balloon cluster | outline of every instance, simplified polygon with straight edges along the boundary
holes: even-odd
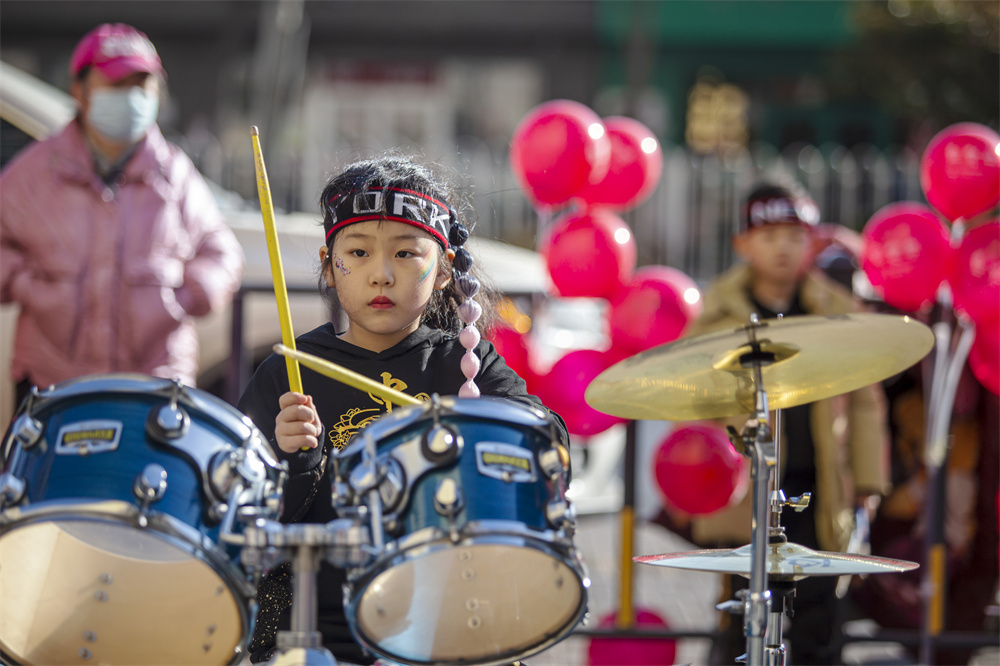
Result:
[[[508,362],[525,364],[516,370],[529,381],[529,388],[565,419],[570,433],[588,438],[624,420],[593,410],[584,400],[585,389],[599,373],[623,358],[678,338],[690,322],[700,314],[700,293],[694,282],[679,270],[661,266],[637,268],[637,248],[633,233],[620,214],[645,202],[659,183],[663,167],[662,148],[652,131],[636,120],[621,116],[601,118],[585,105],[569,100],[553,100],[535,107],[517,124],[510,143],[511,167],[526,196],[546,219],[556,214],[541,236],[539,247],[557,296],[607,299],[611,349],[601,351],[586,349],[571,351],[560,357],[546,374],[536,373],[531,366],[530,346],[509,329],[499,329],[492,339]]]
[[[969,356],[969,365],[979,381],[992,392],[1000,394],[1000,223],[995,214],[1000,198],[1000,135],[988,127],[974,123],[957,123],[939,132],[926,147],[920,162],[920,183],[928,204],[905,202],[891,204],[877,211],[863,229],[862,267],[872,285],[888,305],[909,312],[919,312],[936,302],[942,285],[948,285],[955,313],[977,324],[976,338]]]

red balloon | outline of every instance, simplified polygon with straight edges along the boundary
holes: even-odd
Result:
[[[587,405],[584,397],[586,389],[599,374],[612,365],[615,358],[604,352],[588,349],[582,349],[569,352],[556,361],[548,373],[540,373],[537,385],[537,394],[546,406],[560,415],[566,423],[568,431],[572,434],[588,437],[603,432],[614,425],[625,421],[625,419],[600,412]]]
[[[646,266],[635,271],[632,281],[614,296],[608,319],[613,347],[626,352],[636,353],[675,340],[681,336],[690,323],[697,319],[702,309],[701,294],[695,282],[680,270],[664,266]]]
[[[666,501],[672,506],[690,515],[708,515],[741,500],[749,485],[748,462],[733,447],[723,427],[713,422],[697,422],[678,427],[668,434],[661,444],[655,457],[654,469],[656,481]]]
[[[978,324],[983,324],[1000,318],[1000,220],[992,220],[984,224],[970,229],[962,239],[955,255],[952,272],[949,281],[952,291],[955,309],[961,312]]]
[[[544,258],[552,281],[559,295],[566,297],[607,297],[631,278],[637,262],[637,251],[634,236],[626,223],[612,212],[602,209],[592,209],[582,212],[571,212],[554,221],[551,232],[543,241],[540,251]]]
[[[865,226],[863,232],[862,267],[869,280],[887,304],[905,311],[914,312],[935,299],[939,286],[948,273],[953,252],[947,230],[931,209],[924,205],[911,202],[900,202],[886,206],[875,213]]]
[[[487,337],[493,344],[499,354],[510,368],[529,384],[533,384],[534,381],[530,349],[526,336],[505,325],[497,325],[492,329]]]
[[[602,121],[597,114],[583,104],[568,100],[553,100],[535,107],[520,121],[512,136],[510,148],[510,159],[512,170],[526,193],[536,204],[551,205],[563,204],[606,175],[610,161],[611,145]]]
[[[604,637],[592,637],[588,649],[588,666],[660,666],[673,664],[676,656],[676,640],[667,638],[661,639],[645,638],[639,639]],[[634,609],[634,625],[638,627],[653,628],[669,628],[667,622],[654,611],[645,609]],[[616,610],[601,618],[599,625],[602,629],[615,626],[618,614]]]
[[[994,320],[983,325],[977,325],[976,336],[969,354],[969,365],[976,379],[988,390],[995,394],[1000,396],[1000,321]]]
[[[582,196],[590,204],[606,206],[614,210],[622,211],[639,205],[651,195],[659,183],[663,167],[663,157],[660,144],[651,130],[633,118],[617,116],[604,119],[611,150],[609,168],[606,177],[583,191]]]
[[[928,202],[948,219],[953,221],[960,218],[968,219],[992,209],[1000,202],[1000,135],[988,127],[977,123],[966,122],[952,125],[942,130],[930,141],[921,158],[920,171],[921,186]]]

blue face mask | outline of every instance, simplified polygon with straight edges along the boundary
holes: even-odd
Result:
[[[141,139],[156,120],[158,109],[158,96],[136,86],[128,89],[100,88],[91,92],[88,120],[89,124],[102,135],[114,141],[127,141],[133,143]]]

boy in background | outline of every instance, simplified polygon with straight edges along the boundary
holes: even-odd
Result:
[[[885,401],[878,384],[846,394],[783,410],[779,486],[788,498],[812,492],[812,502],[804,512],[782,511],[781,522],[789,542],[817,550],[845,552],[858,506],[873,510],[889,485],[889,446]],[[850,292],[813,268],[812,230],[819,221],[819,211],[814,201],[796,188],[763,182],[748,195],[742,212],[740,232],[733,238],[733,247],[743,262],[720,275],[705,292],[703,313],[687,335],[693,336],[715,330],[745,326],[754,312],[763,320],[783,316],[845,314],[859,309]],[[842,617],[836,577],[813,577],[797,582],[790,629],[784,634],[791,644],[790,664],[839,664]],[[751,492],[740,503],[711,515],[691,520],[691,540],[700,547],[733,548],[751,543]],[[747,650],[741,617],[722,617],[729,639],[714,644],[709,663],[730,664]],[[749,585],[743,576],[727,576],[722,600],[732,599],[735,589]],[[733,418],[729,424],[740,429],[747,417]]]

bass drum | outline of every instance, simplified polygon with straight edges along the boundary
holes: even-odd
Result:
[[[283,474],[268,444],[245,416],[210,394],[163,379],[121,374],[83,377],[32,394],[20,408],[4,442],[4,465],[0,490],[0,650],[6,659],[23,664],[228,664],[240,660],[253,618],[254,582],[239,563],[240,550],[221,539],[236,522],[233,515],[277,518]]]
[[[373,518],[382,515],[383,544],[374,539],[377,552],[370,565],[348,571],[347,618],[356,639],[384,658],[408,664],[501,664],[537,653],[564,638],[585,614],[589,579],[573,543],[574,513],[564,493],[569,479],[568,450],[556,437],[550,414],[540,409],[497,398],[435,398],[430,404],[395,410],[362,430],[339,457],[342,476]],[[364,449],[378,448],[375,460]]]

